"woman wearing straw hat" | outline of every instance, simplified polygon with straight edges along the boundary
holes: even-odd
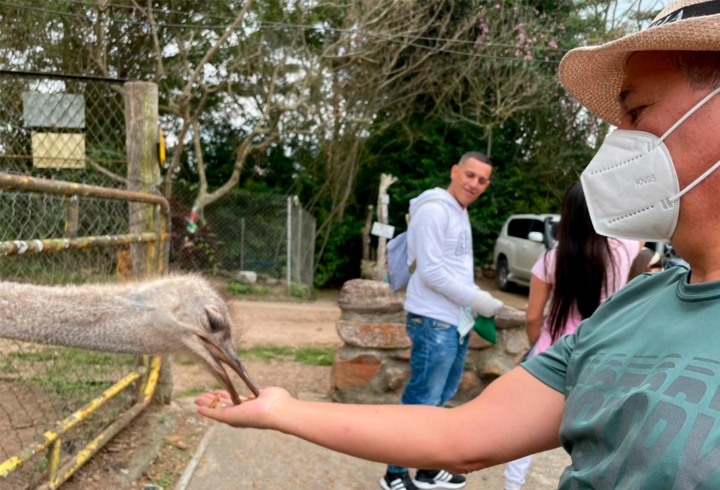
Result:
[[[560,67],[560,81],[583,105],[620,129],[609,135],[581,177],[593,224],[599,233],[619,238],[651,241],[672,240],[673,247],[690,265],[638,278],[604,303],[576,331],[491,384],[479,397],[460,407],[449,409],[421,406],[365,406],[298,401],[280,388],[266,388],[257,399],[233,407],[224,392],[228,408],[211,409],[212,393],[198,397],[199,413],[234,426],[274,429],[297,436],[332,449],[371,460],[410,467],[439,467],[461,472],[474,471],[562,445],[573,459],[559,480],[559,489],[715,489],[720,488],[720,185],[720,81],[720,0],[674,0],[662,11],[650,28],[602,46],[576,49],[567,54]]]

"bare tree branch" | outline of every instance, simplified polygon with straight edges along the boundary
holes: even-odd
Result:
[[[128,180],[121,176],[114,173],[98,163],[91,159],[86,157],[86,161],[93,169],[114,180],[121,183],[126,187],[128,186]]]

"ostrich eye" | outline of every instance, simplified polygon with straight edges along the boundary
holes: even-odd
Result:
[[[210,308],[206,308],[207,316],[211,332],[216,332],[221,331],[226,329],[227,324],[223,316],[219,312],[215,310]]]
[[[210,329],[213,332],[217,332],[223,330],[225,326],[225,324],[223,320],[212,315],[209,315],[209,319]]]

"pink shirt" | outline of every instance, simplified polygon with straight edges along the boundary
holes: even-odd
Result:
[[[601,303],[626,284],[631,265],[640,250],[640,242],[612,238],[608,239],[613,256],[614,270],[608,270],[607,283],[608,287],[601,292]],[[554,285],[555,264],[557,249],[553,249],[540,256],[532,269],[532,274],[545,283]],[[542,331],[532,355],[538,354],[549,348],[552,344],[552,339],[549,333],[549,318],[546,318]],[[566,323],[563,335],[572,334],[583,319],[574,306]]]

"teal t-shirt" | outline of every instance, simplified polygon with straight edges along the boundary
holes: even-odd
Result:
[[[689,285],[689,271],[681,266],[667,271],[637,278],[607,301],[571,335],[564,337],[547,351],[523,363],[525,369],[544,383],[565,395],[565,406],[559,437],[572,461],[560,478],[560,490],[609,489],[657,490],[662,489],[720,490],[720,282]]]

